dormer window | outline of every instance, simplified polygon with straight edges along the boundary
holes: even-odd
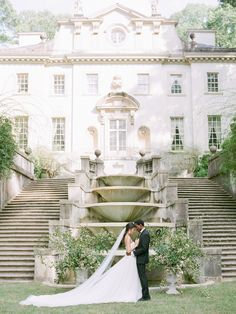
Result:
[[[113,44],[118,45],[124,42],[126,37],[125,31],[123,29],[119,28],[115,28],[111,30],[110,38]]]

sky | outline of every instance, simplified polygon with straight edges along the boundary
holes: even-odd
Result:
[[[74,0],[10,0],[13,6],[18,12],[24,10],[34,10],[38,11],[43,10],[49,10],[56,14],[61,13],[73,14]],[[151,0],[82,0],[83,10],[85,15],[89,16],[115,3],[119,3],[126,6],[150,16],[151,8],[150,4]],[[187,4],[192,3],[203,3],[207,5],[212,5],[214,6],[218,4],[218,0],[159,0],[159,10],[162,16],[168,17],[172,14],[183,9]]]

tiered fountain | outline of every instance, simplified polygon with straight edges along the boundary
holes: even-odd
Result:
[[[61,201],[60,222],[52,221],[50,225],[51,234],[58,227],[62,230],[70,229],[76,235],[80,227],[87,227],[95,232],[99,228],[105,228],[118,234],[127,222],[140,218],[144,220],[147,227],[169,227],[173,228],[177,225],[186,225],[187,219],[187,200],[178,200],[177,195],[177,188],[176,184],[168,183],[168,173],[161,170],[161,158],[158,156],[153,156],[148,159],[140,152],[141,157],[137,162],[137,169],[136,174],[130,175],[121,174],[113,175],[106,175],[104,172],[104,163],[100,158],[100,152],[96,151],[96,159],[91,161],[89,157],[81,157],[81,170],[77,171],[75,177],[75,183],[68,184],[68,200]],[[53,260],[53,254],[48,254],[47,260],[43,266],[40,258],[36,258],[35,280],[54,282],[55,274],[45,266]]]

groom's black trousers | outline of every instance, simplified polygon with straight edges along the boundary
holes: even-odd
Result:
[[[146,264],[141,264],[137,263],[137,267],[140,280],[142,288],[142,298],[147,299],[149,299],[150,298],[148,286],[148,282],[146,272]]]

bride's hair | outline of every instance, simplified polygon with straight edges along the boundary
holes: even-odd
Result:
[[[134,228],[135,226],[136,225],[132,222],[128,223],[125,227],[125,232],[123,237],[123,241],[126,235],[129,230]]]

